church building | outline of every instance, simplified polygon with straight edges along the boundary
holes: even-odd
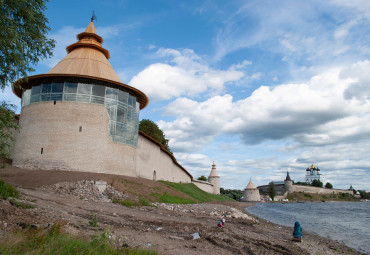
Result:
[[[314,166],[313,162],[312,165],[308,168],[306,170],[305,182],[311,184],[313,180],[318,180],[325,184],[325,179],[324,175],[320,174],[320,169]]]

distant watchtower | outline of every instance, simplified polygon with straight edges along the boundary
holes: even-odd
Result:
[[[208,182],[212,184],[213,184],[213,194],[220,194],[220,183],[219,181],[220,177],[217,173],[216,170],[216,166],[214,162],[213,163],[212,168],[209,176],[208,177]]]
[[[292,190],[293,182],[292,181],[289,174],[289,171],[287,171],[287,175],[284,181],[285,185],[286,192],[287,190],[289,194],[290,192],[291,194]]]

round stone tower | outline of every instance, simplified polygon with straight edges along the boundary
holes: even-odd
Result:
[[[257,202],[261,201],[260,195],[259,191],[252,181],[251,178],[247,186],[244,190],[244,194],[242,195],[244,196],[243,201],[248,202]]]
[[[143,92],[123,83],[108,61],[110,57],[110,52],[102,47],[103,39],[95,31],[94,23],[90,22],[86,30],[77,35],[77,42],[66,47],[68,55],[63,59],[46,74],[36,75],[16,81],[13,85],[13,92],[22,99],[22,108],[19,123],[21,127],[15,145],[13,157],[13,165],[24,168],[33,169],[56,169],[108,173],[135,176],[135,165],[138,134],[139,111],[148,105],[148,99]]]
[[[287,175],[284,181],[285,185],[285,188],[288,193],[288,194],[293,192],[293,183],[289,175],[289,173],[287,170]]]
[[[213,194],[220,194],[220,177],[217,173],[216,170],[216,166],[214,162],[213,162],[211,171],[209,176],[208,177],[208,182],[212,184],[213,184]]]

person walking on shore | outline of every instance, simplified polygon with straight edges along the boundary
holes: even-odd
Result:
[[[302,229],[299,222],[297,222],[299,221],[295,222],[293,234],[293,241],[302,242],[303,232],[302,234]]]

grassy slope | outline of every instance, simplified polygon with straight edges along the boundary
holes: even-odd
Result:
[[[170,187],[171,187],[181,192],[186,194],[192,198],[194,202],[199,202],[199,203],[211,201],[234,201],[234,200],[228,197],[221,195],[217,195],[208,193],[198,188],[198,187],[191,183],[187,184],[181,183],[175,183],[163,181],[160,181],[163,183]]]

